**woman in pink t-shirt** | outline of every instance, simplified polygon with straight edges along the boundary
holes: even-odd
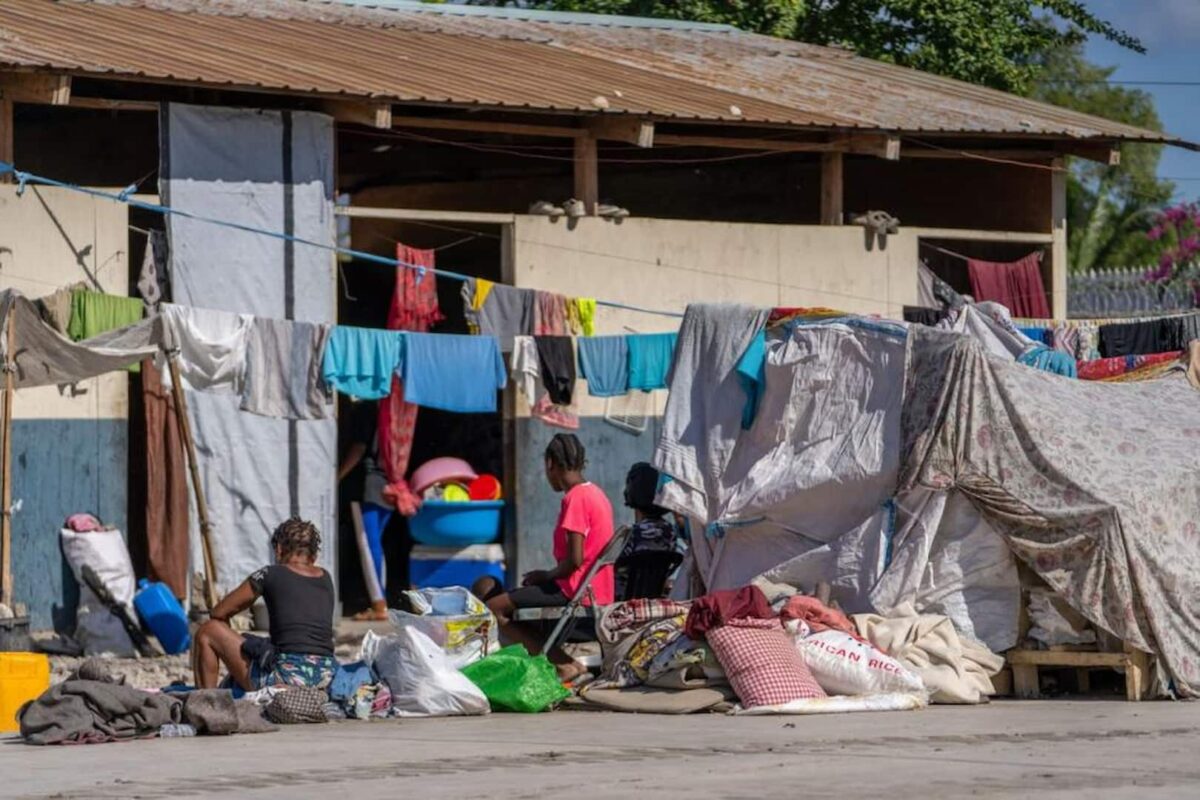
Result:
[[[556,434],[545,451],[545,468],[548,481],[554,491],[563,493],[559,516],[553,535],[552,550],[556,563],[553,569],[531,571],[524,576],[521,588],[508,591],[492,577],[481,578],[472,588],[473,593],[484,601],[496,616],[502,633],[507,639],[522,643],[531,654],[540,653],[541,643],[536,629],[513,621],[514,612],[520,608],[565,606],[579,590],[587,573],[614,536],[612,505],[602,490],[584,478],[583,471],[586,464],[586,449],[574,434]],[[598,570],[590,584],[590,601],[602,606],[614,602],[614,567],[607,565]],[[571,680],[586,670],[558,647],[546,655],[557,667],[561,678]]]

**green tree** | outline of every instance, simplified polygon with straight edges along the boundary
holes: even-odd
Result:
[[[1154,225],[1156,215],[1173,194],[1174,185],[1156,178],[1162,145],[1126,143],[1121,146],[1120,165],[1112,166],[1071,158],[1068,188],[1068,233],[1071,270],[1085,271],[1098,267],[1146,265],[1156,261],[1161,247],[1145,235]],[[1030,95],[1046,102],[1152,130],[1162,130],[1152,95],[1140,90],[1111,85],[1108,81],[1115,68],[1093,65],[1084,58],[1081,44],[1048,50],[1033,61],[1038,73]]]
[[[467,0],[476,5],[536,7],[544,9],[678,19],[729,24],[745,30],[815,43],[843,45],[865,56],[1022,94],[1028,92],[1040,69],[1037,60],[1045,52],[1080,44],[1090,35],[1098,35],[1139,52],[1145,52],[1139,41],[1089,12],[1080,0]]]

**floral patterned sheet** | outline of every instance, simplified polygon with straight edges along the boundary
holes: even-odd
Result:
[[[955,489],[966,494],[1019,556],[1092,623],[1136,647],[1157,655],[1178,695],[1200,696],[1200,401],[1181,373],[1150,382],[1110,384],[1071,380],[986,355],[977,341],[915,325],[911,331],[903,419],[905,463],[899,488]]]

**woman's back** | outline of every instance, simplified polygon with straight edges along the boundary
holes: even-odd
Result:
[[[255,572],[249,580],[267,604],[271,642],[276,652],[333,656],[333,618],[335,603],[333,582],[326,570],[315,568],[311,576],[285,565],[272,565]]]

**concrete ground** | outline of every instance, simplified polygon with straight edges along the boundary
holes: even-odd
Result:
[[[265,798],[334,797],[356,800],[379,798],[603,798],[652,797],[723,798],[826,797],[839,799],[1000,797],[1077,798],[1200,798],[1200,705],[1194,703],[1044,700],[1000,701],[981,707],[938,707],[916,712],[804,717],[648,716],[570,711],[534,716],[496,714],[486,718],[360,722],[290,727],[269,735],[155,740],[119,744],[34,748],[11,738],[0,739],[0,796],[71,798]]]

